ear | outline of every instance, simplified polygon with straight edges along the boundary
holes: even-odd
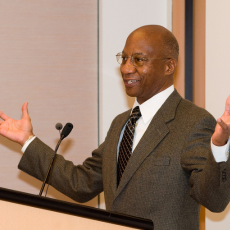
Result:
[[[165,75],[170,75],[174,74],[175,70],[176,70],[177,62],[175,59],[169,58],[171,59],[166,60],[165,65]]]

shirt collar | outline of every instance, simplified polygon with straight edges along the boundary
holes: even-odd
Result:
[[[153,117],[163,104],[170,95],[174,90],[174,86],[173,85],[171,86],[150,98],[150,99],[146,101],[140,105],[137,101],[137,99],[135,99],[135,101],[132,109],[133,109],[137,106],[139,106],[142,116],[143,120],[145,124],[151,119],[153,118]]]

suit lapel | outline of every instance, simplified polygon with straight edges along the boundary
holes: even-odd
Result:
[[[155,115],[146,131],[142,137],[134,151],[131,156],[122,177],[118,188],[116,192],[115,197],[117,197],[124,188],[139,167],[146,158],[157,146],[164,138],[170,131],[168,128],[167,123],[174,119],[177,107],[182,97],[175,90],[166,101]]]

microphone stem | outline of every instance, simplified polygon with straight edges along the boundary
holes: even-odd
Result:
[[[50,164],[45,178],[40,191],[39,196],[43,195],[42,194],[46,183],[52,167],[54,160],[56,156],[56,154],[62,140],[62,136],[59,140],[55,149],[53,157]]]

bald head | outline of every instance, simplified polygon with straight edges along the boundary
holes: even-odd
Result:
[[[133,36],[140,36],[144,39],[148,41],[150,45],[151,43],[153,47],[161,57],[170,58],[174,58],[172,59],[178,60],[179,50],[179,46],[177,41],[175,37],[170,31],[163,27],[158,25],[147,25],[139,28],[135,30],[129,35],[128,39]]]

